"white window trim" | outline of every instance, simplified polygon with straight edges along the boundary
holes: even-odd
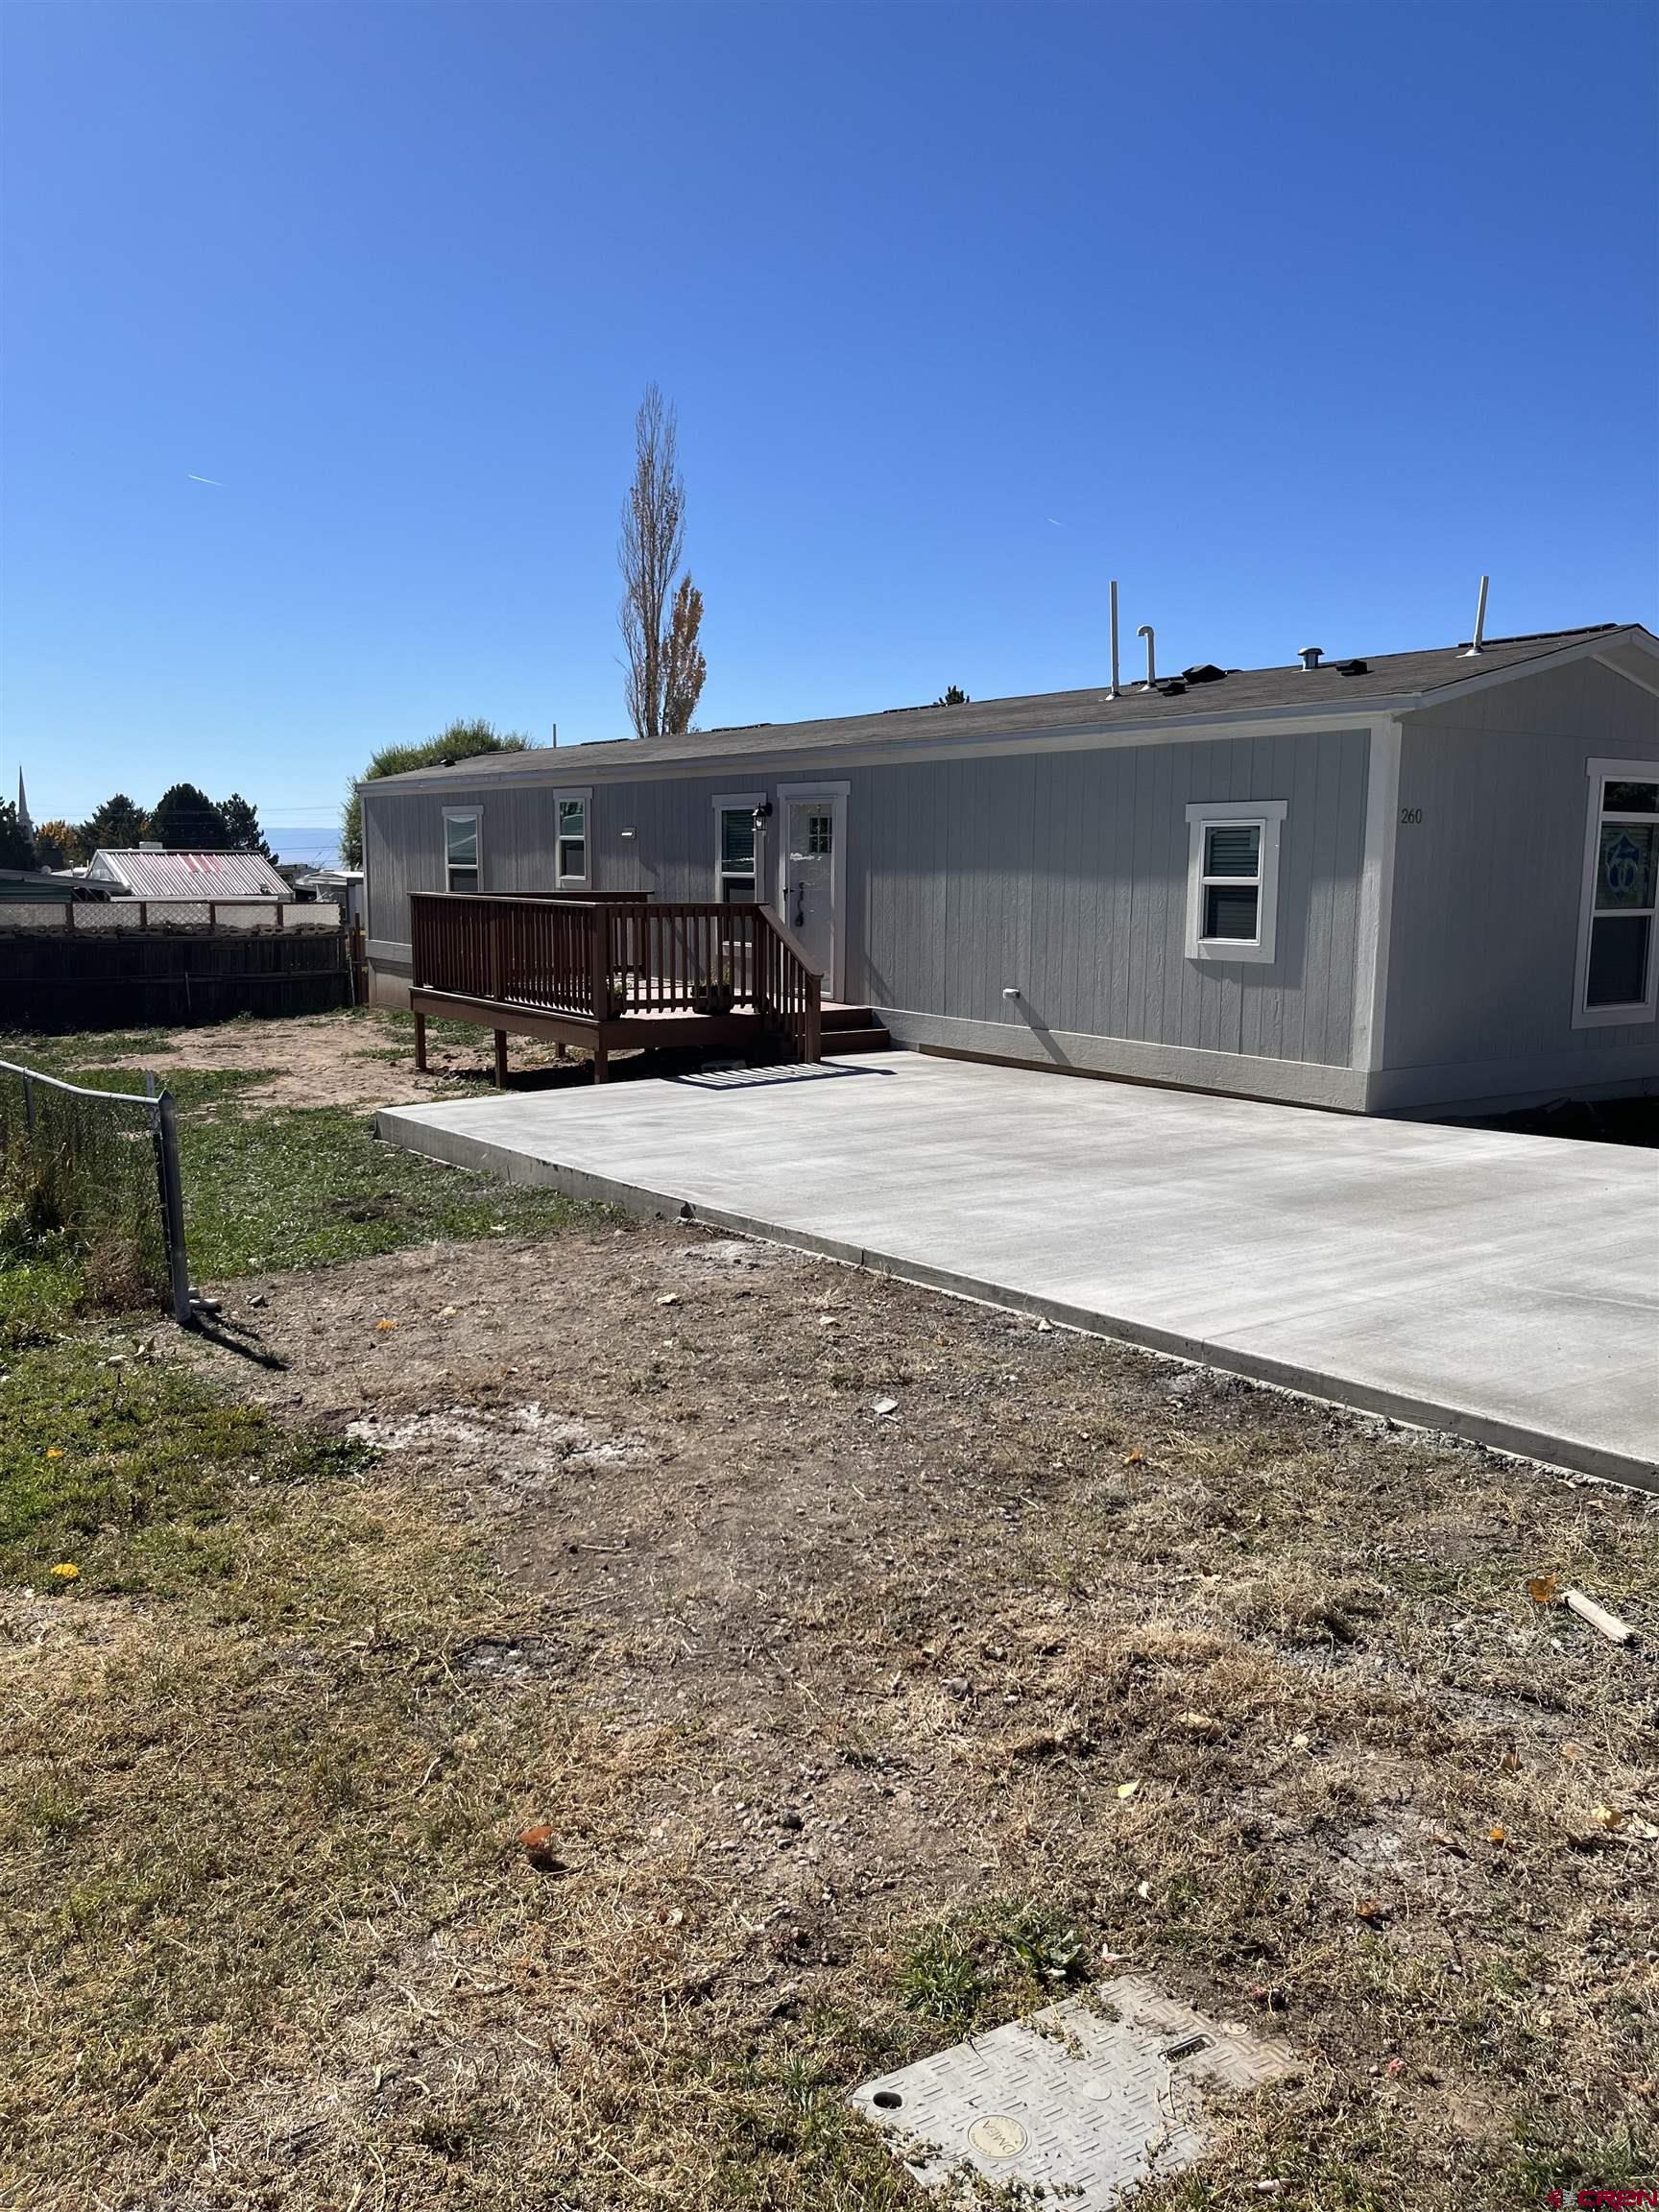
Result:
[[[776,911],[787,922],[786,878],[788,861],[787,811],[791,802],[831,800],[834,805],[833,850],[831,856],[832,951],[831,972],[823,977],[824,996],[838,1001],[844,997],[846,915],[846,834],[850,781],[831,781],[789,784],[780,783],[776,795],[780,827],[776,860],[777,878]]]
[[[730,810],[747,810],[752,812],[767,804],[769,794],[763,790],[718,793],[712,797],[714,857],[713,876],[716,902],[724,902],[724,886],[726,872],[723,865],[722,814]],[[754,881],[756,902],[763,902],[764,881],[765,825],[759,825],[756,830]]]
[[[591,887],[593,869],[594,836],[592,787],[560,787],[553,791],[554,855],[556,886],[561,889],[584,889]],[[560,805],[567,802],[582,802],[584,808],[584,831],[585,870],[580,876],[566,875],[561,867],[561,854],[564,841],[560,833]]]
[[[443,864],[445,893],[449,893],[451,869],[448,854],[448,824],[452,821],[469,821],[473,824],[476,859],[477,890],[481,893],[485,887],[482,821],[484,808],[481,805],[446,806],[443,808],[444,832]]]
[[[1269,964],[1275,959],[1280,866],[1281,832],[1288,803],[1281,800],[1195,802],[1185,808],[1190,833],[1187,958],[1197,960]],[[1205,830],[1217,824],[1253,824],[1261,830],[1258,922],[1256,940],[1209,940],[1202,937]]]
[[[1659,1004],[1659,914],[1655,914],[1649,934],[1646,999],[1620,1006],[1591,1008],[1586,1004],[1599,830],[1602,814],[1603,782],[1607,780],[1659,781],[1659,760],[1591,758],[1584,763],[1589,783],[1583,854],[1579,926],[1572,1022],[1574,1029],[1627,1025],[1654,1022]]]

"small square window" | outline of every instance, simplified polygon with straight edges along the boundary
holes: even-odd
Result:
[[[1280,834],[1287,805],[1283,801],[1218,802],[1189,805],[1190,861],[1187,953],[1191,959],[1271,963],[1275,957]]]

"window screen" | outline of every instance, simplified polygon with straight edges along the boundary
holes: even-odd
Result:
[[[719,821],[719,895],[723,903],[752,902],[756,897],[756,862],[757,841],[753,807],[746,805],[721,809]]]
[[[1261,859],[1262,829],[1259,823],[1224,823],[1206,826],[1204,833],[1201,936],[1206,941],[1255,943],[1260,935]]]
[[[1593,856],[1594,875],[1584,1003],[1587,1009],[1629,1007],[1644,1012],[1649,989],[1656,900],[1659,895],[1659,782],[1605,780]]]
[[[447,816],[445,821],[446,882],[449,893],[475,893],[480,886],[478,819],[476,814]]]
[[[582,799],[561,799],[558,803],[558,835],[557,871],[560,881],[587,879],[586,801]]]

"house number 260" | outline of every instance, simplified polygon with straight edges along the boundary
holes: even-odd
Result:
[[[1414,826],[1421,825],[1423,818],[1423,808],[1419,806],[1414,807],[1407,806],[1401,808],[1399,819],[1402,826]]]

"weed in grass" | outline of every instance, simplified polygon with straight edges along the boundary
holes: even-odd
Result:
[[[974,1944],[953,1927],[940,1926],[926,1932],[903,1962],[898,1979],[902,2001],[908,2009],[950,2028],[965,2028],[973,2022],[987,1986]]]

